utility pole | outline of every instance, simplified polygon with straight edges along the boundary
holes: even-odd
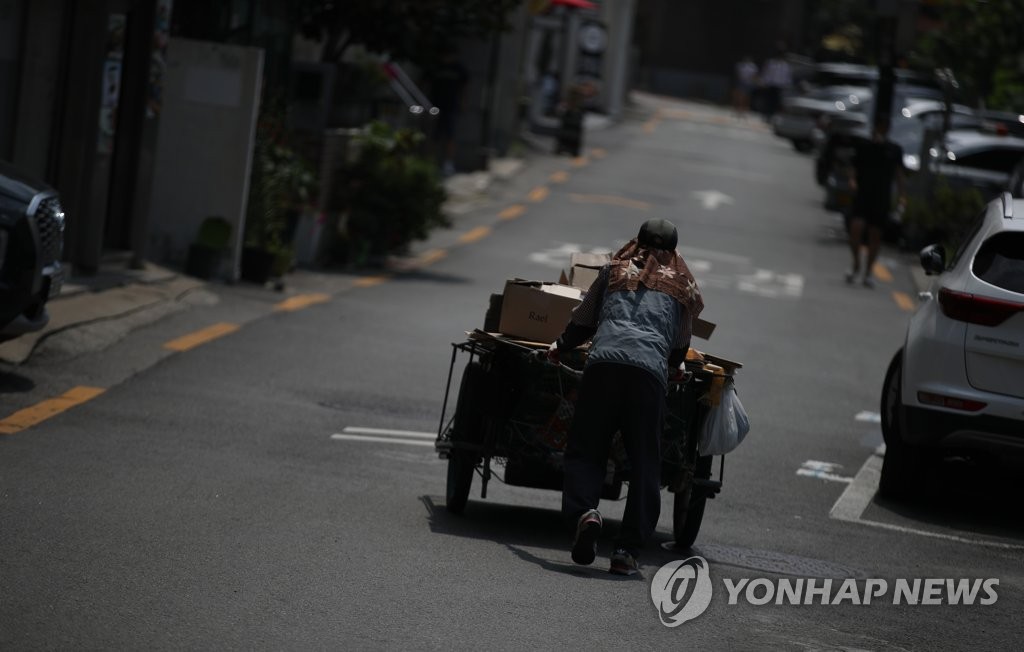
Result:
[[[876,58],[878,63],[879,75],[874,111],[873,123],[877,123],[881,118],[890,119],[892,112],[894,97],[896,53],[896,39],[898,31],[900,11],[900,0],[876,0]]]

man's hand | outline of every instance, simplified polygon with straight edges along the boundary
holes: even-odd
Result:
[[[682,382],[685,377],[685,370],[679,367],[669,369],[669,382]]]
[[[547,360],[554,364],[558,364],[560,361],[560,356],[557,344],[557,341],[551,343],[547,352]]]

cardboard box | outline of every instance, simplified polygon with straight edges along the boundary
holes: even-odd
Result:
[[[582,293],[579,288],[558,284],[514,279],[506,282],[503,297],[499,330],[501,334],[534,342],[551,343],[562,334],[571,317],[572,310],[581,302]]]
[[[717,325],[699,318],[693,320],[692,327],[692,335],[705,340],[709,340]]]
[[[564,285],[570,285],[585,290],[589,289],[592,282],[596,279],[601,268],[611,260],[611,253],[587,253],[577,252],[570,255],[570,266],[568,272],[563,271],[559,282]]]

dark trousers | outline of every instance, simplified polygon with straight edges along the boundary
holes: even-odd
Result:
[[[607,471],[611,440],[616,430],[621,432],[630,467],[628,497],[616,545],[638,555],[655,530],[660,514],[661,503],[660,482],[660,446],[665,407],[665,388],[652,373],[631,365],[616,363],[596,363],[587,368],[581,380],[577,402],[564,457],[563,515],[574,527],[579,516],[588,510],[597,508]]]

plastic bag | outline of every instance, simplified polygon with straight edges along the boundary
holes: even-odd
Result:
[[[706,416],[701,428],[698,449],[699,455],[723,455],[732,451],[742,442],[749,430],[749,421],[736,392],[733,378],[727,378],[719,404],[711,408]]]

